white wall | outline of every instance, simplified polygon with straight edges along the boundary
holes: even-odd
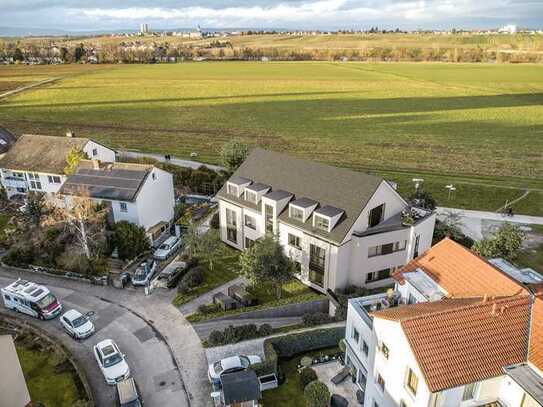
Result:
[[[137,196],[136,201],[137,210],[140,226],[143,226],[146,230],[162,221],[169,222],[173,219],[175,201],[173,183],[173,175],[154,166],[152,170],[148,175]]]
[[[116,162],[115,151],[93,141],[94,140],[89,140],[89,141],[83,148],[83,150],[86,154],[89,159],[94,159],[99,160],[103,162]],[[93,152],[96,148],[98,154],[94,155]]]
[[[114,222],[126,221],[135,224],[139,226],[143,226],[140,221],[140,217],[139,217],[137,205],[133,202],[113,201],[109,200],[113,214],[113,218]],[[121,202],[125,203],[127,207],[127,212],[122,212],[120,208]],[[96,200],[97,202],[101,202],[103,200]]]

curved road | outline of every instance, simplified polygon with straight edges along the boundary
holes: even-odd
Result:
[[[205,375],[206,365],[204,352],[197,337],[188,324],[184,325],[182,316],[170,303],[172,293],[159,289],[147,298],[142,291],[131,289],[119,290],[109,287],[93,286],[89,284],[7,268],[0,268],[0,286],[6,286],[18,277],[24,278],[48,286],[63,304],[65,310],[75,308],[83,313],[92,312],[90,318],[95,324],[96,334],[82,341],[75,341],[64,332],[57,318],[49,321],[42,321],[11,311],[7,311],[37,325],[63,342],[86,373],[98,407],[115,405],[115,386],[107,386],[92,354],[92,347],[101,340],[108,338],[115,340],[126,357],[132,373],[139,386],[147,406],[203,406],[208,404],[209,394]],[[168,334],[176,333],[174,339],[158,330],[157,326],[172,326],[167,322],[178,322],[174,327],[177,332],[169,330]],[[153,310],[157,312],[156,321],[148,319],[148,315],[153,315]],[[185,381],[191,386],[196,394],[191,394],[187,389]],[[178,345],[179,340],[187,347],[188,353]],[[163,314],[167,314],[165,324],[159,322]],[[177,314],[181,320],[174,321]],[[170,308],[176,312],[170,314]],[[180,355],[185,355],[181,361]]]

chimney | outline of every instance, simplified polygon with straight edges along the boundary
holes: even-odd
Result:
[[[94,159],[92,161],[94,171],[95,170],[99,170],[100,168],[100,160]]]
[[[485,293],[482,301],[484,303],[486,303],[488,299],[488,294]]]
[[[493,316],[497,316],[496,309],[497,311],[497,305],[495,302],[492,307],[491,315]]]
[[[74,133],[70,130],[66,132],[66,137],[72,138],[74,137]]]

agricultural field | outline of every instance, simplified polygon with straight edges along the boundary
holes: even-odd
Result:
[[[477,209],[496,210],[506,202],[530,193],[515,205],[516,213],[543,214],[543,65],[404,63],[390,64],[311,62],[205,62],[180,64],[95,66],[71,65],[63,80],[0,100],[0,124],[17,133],[35,133],[62,135],[69,129],[117,148],[169,154],[185,157],[196,151],[200,160],[217,163],[219,149],[226,140],[236,137],[250,143],[341,166],[377,173],[397,182],[401,192],[412,192],[412,177],[422,177],[441,205]],[[45,75],[64,76],[52,67],[21,67],[0,67],[0,82],[18,78]],[[450,199],[444,186],[453,183],[458,188]]]

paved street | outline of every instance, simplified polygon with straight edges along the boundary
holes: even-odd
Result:
[[[75,358],[87,374],[97,402],[97,406],[114,406],[114,387],[106,385],[92,353],[92,347],[101,340],[107,338],[114,339],[125,354],[133,375],[141,389],[146,406],[208,406],[210,401],[206,373],[206,357],[198,337],[189,324],[170,303],[173,292],[160,289],[147,298],[141,290],[137,291],[133,289],[118,290],[110,287],[103,287],[22,271],[0,268],[0,286],[6,286],[18,276],[48,286],[64,305],[65,309],[74,308],[84,313],[89,312],[95,313],[91,317],[96,326],[97,333],[84,341],[75,341],[62,331],[58,319],[43,321],[23,316],[63,342],[73,353]]]
[[[158,154],[137,152],[133,151],[119,150],[121,157],[138,158],[145,158],[143,157],[152,158],[161,162],[165,162],[179,166],[191,168],[196,169],[203,165],[213,170],[218,171],[224,170],[225,168],[220,166],[204,163],[197,161],[182,159],[176,157],[172,157],[168,160],[165,159],[164,155]]]

